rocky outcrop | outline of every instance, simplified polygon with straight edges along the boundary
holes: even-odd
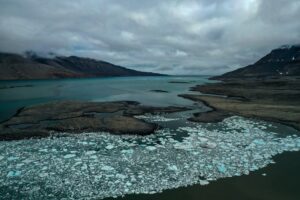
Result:
[[[210,112],[197,114],[190,118],[191,121],[202,122],[217,122],[231,115],[236,115],[278,122],[288,125],[300,130],[300,79],[297,77],[291,77],[287,78],[258,80],[238,80],[227,82],[209,84],[197,86],[192,88],[193,91],[198,91],[202,93],[202,95],[194,94],[185,94],[179,96],[195,101],[200,101],[213,108]]]
[[[193,117],[187,119],[190,121],[194,122],[211,123],[211,122],[215,123],[223,121],[224,119],[232,116],[232,115],[226,112],[218,110],[215,110],[211,111],[203,113],[195,113],[194,112]]]
[[[205,122],[210,121],[212,122],[221,120],[228,115],[239,115],[247,117],[251,117],[278,122],[292,126],[300,130],[300,53],[300,45],[294,45],[288,46],[286,45],[272,51],[268,54],[252,65],[247,66],[224,74],[220,76],[210,78],[224,81],[222,82],[195,86],[191,90],[200,92],[206,95],[181,95],[182,97],[197,101],[204,102],[214,109],[209,113],[200,113],[189,119],[193,121]]]
[[[160,113],[175,112],[187,110],[187,108],[181,107],[154,107],[141,105],[137,102],[131,101],[109,102],[90,102],[68,101],[58,101],[31,106],[20,109],[12,118],[0,124],[0,140],[16,140],[30,138],[36,138],[47,137],[56,132],[78,133],[89,132],[98,132],[102,131],[109,132],[113,134],[123,134],[146,135],[153,133],[153,132],[160,127],[156,124],[146,122],[140,119],[134,118],[134,115],[141,115],[147,113]]]
[[[150,90],[150,92],[161,93],[170,93],[168,91],[164,90]]]
[[[243,101],[252,100],[263,102],[276,102],[287,105],[296,104],[300,103],[300,80],[296,77],[283,77],[279,79],[265,79],[261,80],[253,79],[240,79],[228,80],[225,82],[214,83],[212,84],[199,85],[191,88],[192,91],[199,91],[206,94],[225,95],[230,98],[239,100]]]

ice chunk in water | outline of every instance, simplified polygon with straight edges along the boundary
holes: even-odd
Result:
[[[46,177],[50,174],[46,173],[40,173],[39,176],[43,178],[44,177]]]
[[[41,149],[38,151],[46,153],[48,152],[48,149]]]
[[[9,161],[11,161],[19,159],[19,157],[11,156],[6,159]]]
[[[110,166],[106,165],[105,165],[101,167],[102,170],[109,171],[114,170],[114,168]]]
[[[219,164],[217,167],[219,172],[221,173],[225,173],[227,169],[226,168],[224,164]]]
[[[206,142],[202,143],[200,143],[200,145],[201,147],[211,149],[216,148],[217,144],[213,142],[209,141]]]
[[[97,152],[93,150],[92,151],[88,151],[84,154],[88,155],[91,155],[96,153]]]
[[[253,143],[257,145],[264,145],[265,143],[266,142],[262,139],[257,139],[253,140]]]
[[[18,168],[20,168],[25,164],[23,163],[19,163],[15,166]]]
[[[204,143],[208,142],[208,139],[203,137],[200,137],[198,138],[200,143]]]
[[[89,157],[92,159],[97,159],[99,157],[97,155],[93,155]]]
[[[200,185],[208,185],[210,183],[206,180],[201,180],[199,181]]]
[[[17,177],[21,175],[21,171],[9,171],[9,174],[8,172],[7,177]]]
[[[81,170],[86,170],[88,168],[87,164],[83,164],[81,168]]]
[[[109,150],[113,149],[114,147],[114,145],[110,144],[105,147],[105,148]]]
[[[133,184],[128,181],[127,183],[126,181],[126,186],[131,186]]]
[[[126,154],[131,154],[135,151],[132,149],[125,149],[127,150],[122,150],[121,153]]]
[[[116,178],[123,179],[124,179],[128,176],[121,174],[117,174],[116,177]]]
[[[178,169],[176,165],[172,165],[168,167],[168,169],[174,171],[178,171]]]
[[[75,157],[77,155],[73,154],[68,154],[63,157],[67,159],[70,158]]]
[[[152,146],[147,146],[146,148],[147,150],[152,151],[156,150],[156,147]]]

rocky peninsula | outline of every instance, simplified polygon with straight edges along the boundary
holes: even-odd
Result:
[[[289,125],[299,130],[300,130],[300,79],[296,78],[282,78],[278,80],[267,79],[263,80],[232,80],[228,82],[216,83],[204,85],[201,85],[191,88],[191,90],[203,93],[198,95],[190,94],[185,94],[180,96],[191,100],[203,102],[214,109],[206,113],[197,113],[189,120],[197,122],[215,122],[222,121],[223,119],[232,115],[240,115],[246,117],[257,118],[265,120],[273,121]]]
[[[134,118],[135,115],[141,115],[147,113],[155,114],[177,112],[187,110],[187,108],[181,107],[175,107],[171,106],[167,107],[156,107],[141,105],[137,102],[133,101],[103,102],[92,102],[70,101],[56,101],[22,108],[12,117],[6,121],[0,124],[0,140],[16,140],[32,138],[41,138],[50,136],[55,132],[82,133],[87,132],[106,131],[115,134],[123,134],[146,135],[153,133],[156,130],[160,128],[157,124],[146,122],[140,119]]]
[[[199,122],[215,122],[222,121],[223,119],[232,115],[237,115],[277,122],[288,125],[300,130],[300,45],[293,46],[284,46],[273,50],[254,64],[226,73],[220,76],[212,77],[213,80],[220,80],[221,82],[195,86],[190,90],[199,92],[202,94],[184,94],[179,96],[195,101],[201,101],[213,109],[205,113],[197,113],[188,120]]]

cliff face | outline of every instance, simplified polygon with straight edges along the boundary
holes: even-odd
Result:
[[[251,65],[226,73],[220,76],[214,77],[215,79],[238,78],[256,77],[277,76],[300,76],[300,45],[294,45],[292,46],[283,46],[277,49],[275,49],[255,63]]]
[[[17,54],[4,53],[0,53],[0,80],[8,80],[31,79],[51,79],[60,78],[83,77],[93,77],[116,76],[157,76],[162,74],[143,72],[129,69],[106,62],[87,58],[83,58],[74,56],[66,57],[44,58],[39,57],[27,58]]]

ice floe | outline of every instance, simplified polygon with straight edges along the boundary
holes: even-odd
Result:
[[[175,188],[195,184],[206,185],[210,182],[223,178],[243,175],[262,168],[274,162],[271,157],[286,151],[300,151],[300,138],[296,135],[280,134],[281,129],[276,132],[276,127],[271,127],[268,123],[250,120],[239,117],[231,117],[217,124],[198,124],[187,122],[185,126],[158,130],[155,134],[144,137],[136,136],[121,136],[104,133],[89,133],[66,137],[58,137],[18,141],[0,142],[0,199],[89,199],[121,196],[134,193],[145,193],[150,194],[162,191],[166,189]],[[149,121],[151,116],[146,116]]]
[[[75,157],[77,155],[73,154],[68,154],[63,157],[67,159],[70,158]]]
[[[159,115],[155,115],[147,114],[146,115],[142,115],[136,116],[135,117],[139,119],[142,119],[153,122],[163,122],[176,121],[180,119],[181,118],[171,118]]]
[[[109,150],[114,148],[114,146],[110,144],[111,145],[107,145],[105,148]]]
[[[7,175],[7,177],[16,177],[21,175],[21,171],[9,171]]]

